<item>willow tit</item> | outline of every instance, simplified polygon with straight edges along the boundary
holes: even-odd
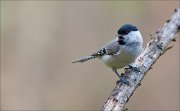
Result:
[[[106,44],[95,53],[89,56],[82,57],[78,60],[73,62],[73,63],[80,62],[85,62],[85,61],[97,58],[102,60],[108,67],[112,68],[112,69],[121,80],[120,76],[121,77],[117,71],[117,70],[126,66],[133,62],[138,56],[141,52],[143,48],[143,40],[141,34],[137,28],[137,27],[130,24],[126,24],[124,25],[118,29],[117,34],[114,36],[118,36],[117,37],[108,43]]]

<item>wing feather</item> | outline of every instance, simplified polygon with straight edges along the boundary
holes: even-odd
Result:
[[[118,42],[118,38],[116,38],[114,39],[108,43],[106,44],[101,48],[97,51],[98,52],[94,54],[97,54],[97,56],[110,55],[114,55],[118,52],[120,51],[120,46]]]

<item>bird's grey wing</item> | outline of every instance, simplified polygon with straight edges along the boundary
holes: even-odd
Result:
[[[118,52],[120,51],[120,46],[118,42],[117,38],[113,40],[106,44],[101,48],[96,52],[98,53],[94,53],[98,56],[109,55],[114,55]]]

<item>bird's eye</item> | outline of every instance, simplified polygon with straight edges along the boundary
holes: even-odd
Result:
[[[125,35],[126,35],[131,31],[125,31]]]
[[[123,36],[119,36],[119,39],[124,39]]]

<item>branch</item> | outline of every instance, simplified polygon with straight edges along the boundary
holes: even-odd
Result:
[[[105,103],[102,108],[103,111],[115,110],[116,111],[122,111],[129,99],[132,95],[138,86],[141,85],[141,82],[145,75],[151,68],[151,67],[158,59],[161,55],[165,53],[168,49],[173,48],[171,47],[167,48],[167,47],[170,42],[175,40],[175,36],[174,36],[179,30],[180,32],[180,8],[176,9],[175,8],[175,12],[171,19],[167,20],[165,24],[161,29],[156,32],[156,34],[149,43],[148,43],[146,48],[141,54],[135,61],[133,64],[134,67],[138,69],[138,70],[133,69],[129,69],[125,71],[126,79],[129,81],[130,85],[123,84],[119,83],[117,85],[113,90],[107,101]]]

